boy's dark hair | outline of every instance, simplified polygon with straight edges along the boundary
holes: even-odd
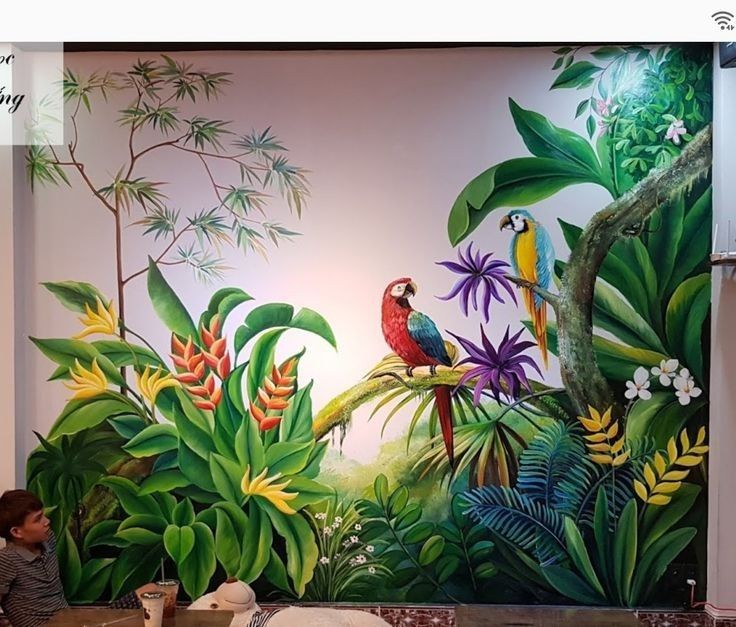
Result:
[[[0,498],[0,536],[7,541],[12,541],[11,528],[23,525],[27,515],[43,509],[43,504],[39,498],[34,494],[25,490],[19,489],[5,491]]]

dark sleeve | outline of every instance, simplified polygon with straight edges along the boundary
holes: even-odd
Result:
[[[8,554],[4,552],[0,552],[0,596],[7,594],[9,591],[10,587],[16,576],[16,572],[12,560]]]

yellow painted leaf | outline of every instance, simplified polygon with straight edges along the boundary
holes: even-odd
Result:
[[[683,466],[690,467],[695,466],[699,464],[703,456],[691,455],[684,455],[678,459],[677,464]]]
[[[600,421],[603,428],[607,428],[610,423],[612,415],[612,407],[609,407],[604,413]]]
[[[701,427],[698,432],[695,444],[695,446],[699,446],[700,445],[705,441],[706,433],[705,427]]]
[[[578,417],[580,421],[587,430],[593,432],[597,432],[601,430],[601,425],[597,421],[582,417]]]
[[[634,480],[634,488],[637,494],[642,500],[642,501],[646,502],[648,498],[648,493],[646,488],[643,483],[637,480]]]
[[[608,453],[611,448],[607,442],[596,444],[588,444],[588,449],[595,452],[601,452]]]
[[[650,489],[653,489],[657,482],[656,477],[650,465],[648,463],[644,465],[644,477]]]
[[[595,462],[599,464],[605,465],[609,465],[613,463],[613,459],[610,455],[600,454],[590,454],[590,458]]]
[[[674,464],[678,456],[678,453],[676,445],[675,438],[671,437],[668,442],[667,447],[668,455],[670,464]]]
[[[654,465],[657,472],[660,476],[664,474],[666,470],[667,465],[664,459],[660,453],[656,452],[654,456]]]
[[[706,445],[701,445],[703,446],[695,446],[691,448],[689,452],[690,454],[701,455],[701,456],[708,452],[710,446]]]
[[[618,433],[619,429],[619,423],[615,422],[610,428],[606,434],[609,439],[611,439],[615,438]]]
[[[690,447],[690,443],[688,435],[686,429],[683,429],[680,435],[681,446],[683,453],[689,451]]]
[[[614,458],[612,466],[613,465],[614,467],[618,467],[622,465],[628,460],[629,456],[629,451],[626,451]]]
[[[675,492],[681,487],[681,482],[663,482],[654,487],[653,493],[658,494],[662,493],[667,494]]]
[[[660,494],[656,494],[651,496],[646,502],[653,505],[665,505],[671,502],[671,497],[664,495]]]
[[[682,471],[675,470],[671,470],[666,473],[662,476],[662,480],[667,481],[681,481],[686,478],[690,471],[688,470],[680,470]]]
[[[597,433],[590,435],[583,436],[587,441],[597,443],[602,442],[607,440],[607,437],[605,433],[601,432],[602,433]]]
[[[595,421],[595,422],[600,423],[601,419],[600,413],[594,408],[593,407],[589,405],[588,408],[590,417]]]
[[[622,449],[625,443],[625,441],[623,437],[616,441],[611,448],[611,452],[615,454],[615,453],[619,453]]]

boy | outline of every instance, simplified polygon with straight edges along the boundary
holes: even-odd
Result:
[[[46,622],[59,610],[68,607],[59,575],[59,568],[55,548],[56,543],[48,518],[44,515],[42,502],[33,494],[24,490],[11,490],[3,493],[0,499],[0,534],[6,541],[7,546],[0,550],[0,605],[13,627],[36,627]]]

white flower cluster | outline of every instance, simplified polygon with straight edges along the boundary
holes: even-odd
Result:
[[[342,541],[342,549],[349,552],[358,552],[350,558],[348,564],[353,567],[368,564],[370,555],[375,552],[375,546],[370,544],[363,544],[358,534],[363,528],[360,523],[353,524],[352,528],[348,527],[341,529],[343,525],[344,519],[342,516],[335,516],[331,524],[328,520],[328,516],[326,512],[315,513],[315,519],[322,522],[322,535],[329,537],[341,532],[346,534],[346,539]],[[334,556],[324,555],[319,558],[319,564],[326,566],[332,562],[336,562],[342,553],[335,553]],[[367,570],[371,574],[376,574],[377,570],[374,566],[369,566]]]
[[[626,381],[625,397],[630,400],[641,399],[645,401],[651,399],[652,395],[650,389],[651,379],[658,378],[660,384],[665,387],[672,385],[679,403],[684,406],[688,405],[692,398],[696,398],[702,394],[702,390],[695,385],[695,381],[688,368],[681,368],[678,374],[679,362],[675,359],[661,360],[660,366],[651,368],[651,373],[647,368],[639,366],[636,370],[632,380]]]

